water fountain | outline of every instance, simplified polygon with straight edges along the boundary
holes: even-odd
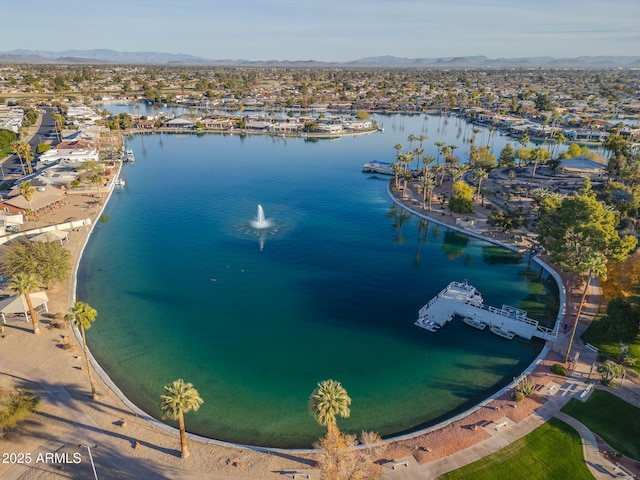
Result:
[[[256,220],[252,221],[251,224],[254,228],[259,229],[265,229],[271,227],[271,222],[265,218],[263,207],[258,203]]]

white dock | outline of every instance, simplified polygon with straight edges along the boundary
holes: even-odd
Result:
[[[452,282],[428,303],[419,310],[419,316],[415,324],[420,327],[433,332],[452,320],[454,316],[467,317],[483,323],[491,327],[497,327],[503,331],[511,332],[520,337],[529,340],[534,336],[546,340],[552,340],[555,333],[551,329],[540,326],[538,321],[528,318],[525,311],[516,308],[505,304],[500,308],[484,305],[480,291],[465,282]]]

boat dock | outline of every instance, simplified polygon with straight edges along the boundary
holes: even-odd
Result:
[[[478,323],[486,324],[494,334],[510,339],[515,335],[528,340],[534,337],[552,341],[556,333],[551,329],[540,326],[538,321],[528,318],[526,312],[508,305],[504,305],[500,308],[485,305],[479,290],[465,282],[461,282],[452,282],[419,310],[419,315],[415,325],[432,332],[436,331],[457,316],[469,319],[464,322],[480,329]]]
[[[362,169],[363,173],[374,173],[388,175],[394,175],[393,169],[391,164],[386,162],[377,161],[373,160],[364,164]]]

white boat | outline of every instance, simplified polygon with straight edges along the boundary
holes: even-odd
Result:
[[[115,186],[117,186],[124,187],[126,183],[124,179],[117,179],[115,182]]]
[[[466,317],[462,319],[464,323],[470,326],[480,330],[484,330],[486,328],[487,324],[473,318],[467,317]]]
[[[135,162],[135,158],[134,155],[133,150],[129,149],[127,149],[125,153],[124,161],[127,162]]]
[[[436,332],[440,327],[440,325],[432,321],[426,319],[426,317],[420,317],[414,324],[418,326],[432,332]]]
[[[496,326],[492,326],[490,329],[491,332],[495,334],[508,340],[512,340],[514,337],[515,335],[516,334],[500,327]]]

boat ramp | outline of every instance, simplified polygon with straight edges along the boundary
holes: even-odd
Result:
[[[463,317],[466,324],[482,331],[488,325],[491,332],[509,340],[516,336],[529,340],[533,337],[549,340],[553,339],[556,332],[551,329],[540,326],[538,321],[528,318],[527,312],[505,304],[501,308],[485,305],[479,291],[465,281],[461,282],[452,282],[419,310],[419,315],[415,325],[434,333],[449,322],[456,316]]]

